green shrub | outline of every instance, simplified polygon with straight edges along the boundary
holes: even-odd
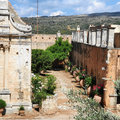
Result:
[[[60,38],[59,37],[57,41],[56,39],[56,43],[54,45],[47,48],[47,51],[51,51],[49,52],[53,53],[53,55],[55,59],[54,61],[63,61],[67,58],[69,57],[69,53],[70,53],[72,49],[72,45],[67,41],[69,40],[63,41],[61,37]]]
[[[45,71],[52,68],[52,64],[54,60],[54,56],[53,55],[50,51],[38,50],[32,50],[32,72],[35,73],[40,73],[43,69]]]
[[[88,76],[85,77],[85,82],[84,83],[86,88],[87,88],[92,85],[92,77]]]
[[[117,81],[114,81],[116,93],[120,96],[120,80],[115,80]]]
[[[19,109],[20,110],[25,110],[24,106],[22,104]]]
[[[38,59],[41,54],[42,54],[43,50],[32,50],[32,72],[35,73],[39,73],[40,70],[39,61]]]
[[[81,92],[77,92],[77,91],[70,90],[68,94],[68,97],[71,103],[75,104],[75,108],[76,108],[78,113],[75,117],[76,120],[120,120],[120,117],[115,115],[110,112],[103,110],[105,109],[101,107],[100,104],[93,100],[94,99],[88,98],[83,98],[81,94]]]
[[[39,104],[40,108],[42,105],[42,101],[46,99],[47,95],[45,91],[41,90],[43,91],[37,92],[35,93],[34,98],[35,96],[34,103]]]
[[[39,104],[40,108],[42,104],[42,101],[46,99],[47,95],[53,95],[54,93],[54,91],[56,87],[55,80],[57,79],[52,75],[47,75],[43,76],[35,75],[36,76],[32,77],[32,94],[33,92],[32,97],[32,103],[37,104]]]
[[[3,108],[7,107],[6,106],[6,102],[4,100],[0,99],[0,109]]]
[[[47,77],[47,81],[48,79],[47,84],[47,89],[46,90],[48,94],[54,94],[54,90],[56,89],[56,83],[55,85],[56,78],[53,76],[51,75]]]

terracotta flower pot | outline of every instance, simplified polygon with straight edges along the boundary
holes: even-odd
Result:
[[[75,79],[76,75],[76,71],[73,72],[73,76]]]
[[[84,87],[84,80],[82,78],[80,81],[80,87]]]
[[[89,96],[91,92],[91,87],[90,85],[87,89],[87,95]]]
[[[76,76],[76,81],[79,82],[80,81],[79,76]]]
[[[19,110],[19,115],[24,116],[25,114],[25,110]]]
[[[4,110],[2,107],[0,110],[0,117],[2,117],[2,114]]]
[[[94,95],[94,98],[93,98],[96,102],[101,103],[102,99],[102,96],[98,95]]]
[[[80,71],[81,70],[77,69],[76,72],[79,73]]]

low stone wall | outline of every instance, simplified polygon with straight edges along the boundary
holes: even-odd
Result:
[[[55,42],[57,38],[57,35],[55,34],[51,35],[53,34],[39,34],[37,35],[38,34],[32,36],[32,49],[44,49],[44,50],[48,47],[53,45]],[[67,40],[71,43],[72,36],[70,35],[62,35],[61,38],[62,36],[63,40]]]

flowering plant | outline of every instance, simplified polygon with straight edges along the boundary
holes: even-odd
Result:
[[[86,75],[86,72],[84,68],[82,71],[82,72],[79,73],[79,78],[81,79],[85,79]]]
[[[91,86],[92,82],[92,77],[90,76],[86,76],[85,79],[85,87],[87,87]]]
[[[97,94],[98,95],[103,94],[103,85],[94,85],[92,90],[94,95]]]

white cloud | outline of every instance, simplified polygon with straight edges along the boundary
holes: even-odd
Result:
[[[120,5],[120,2],[117,2],[117,5]]]
[[[98,11],[103,12],[101,11],[105,11],[103,10],[107,7],[105,7],[105,3],[103,2],[99,2],[101,1],[94,0],[93,2],[92,0],[90,7],[89,5],[86,11],[89,13],[92,13]]]
[[[61,11],[55,11],[57,12],[53,12],[49,15],[51,16],[55,16],[62,15],[65,13]]]
[[[53,16],[60,15],[75,15],[84,14],[100,12],[109,12],[120,11],[120,6],[119,8],[120,2],[112,4],[110,0],[109,4],[108,3],[109,0],[39,0],[39,16],[44,16],[49,15]],[[37,7],[36,2],[36,0],[10,0],[13,6],[14,4],[15,8],[21,17],[22,16],[36,16]]]

